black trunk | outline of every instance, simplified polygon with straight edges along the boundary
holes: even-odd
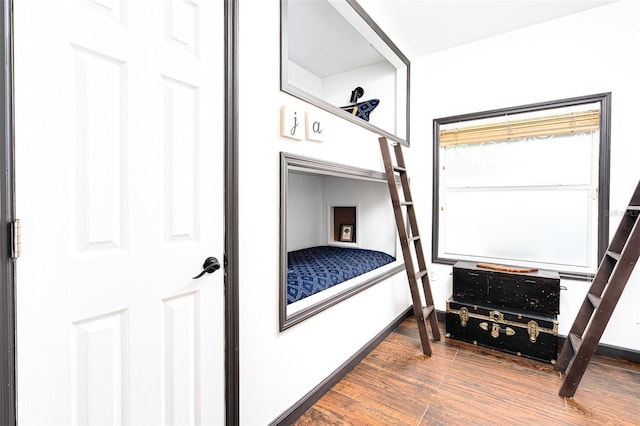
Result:
[[[488,304],[502,307],[519,309],[544,315],[559,315],[560,278],[557,272],[540,270],[536,272],[516,273],[497,271],[478,267],[475,263],[467,262],[457,262],[453,268],[453,299],[457,301],[480,304]]]
[[[504,352],[555,364],[557,357],[557,337],[558,323],[555,316],[540,316],[524,310],[510,309],[487,305],[480,306],[465,302],[456,301],[451,299],[447,302],[446,323],[446,336],[455,339],[499,350]]]

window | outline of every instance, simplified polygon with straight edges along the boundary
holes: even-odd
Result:
[[[595,272],[608,244],[609,154],[610,96],[603,94],[443,118],[434,120],[434,147],[433,262],[451,264],[458,260],[479,261],[557,270],[565,277],[587,277]]]

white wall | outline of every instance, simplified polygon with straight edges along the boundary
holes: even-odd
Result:
[[[612,4],[529,28],[426,56],[412,62],[412,153],[407,160],[410,170],[424,170],[424,174],[412,175],[413,196],[418,206],[430,206],[432,178],[429,168],[423,166],[432,162],[432,122],[435,118],[612,91],[610,236],[614,233],[640,176],[640,137],[636,129],[640,100],[640,67],[636,58],[640,47],[640,1],[622,0]],[[640,351],[640,271],[636,270],[632,276],[601,342]],[[566,336],[590,283],[563,280],[562,284],[568,287],[561,297],[560,333]],[[445,309],[445,299],[451,295],[451,267],[432,265],[434,293],[438,309]],[[423,225],[431,222],[431,212],[424,208],[419,220]]]
[[[333,232],[329,208],[341,206],[357,206],[357,221],[356,225],[357,247],[366,249],[377,250],[396,256],[397,231],[386,182],[380,182],[323,175],[313,175],[290,172],[288,178],[287,211],[287,251],[291,251],[314,246],[330,244],[333,239]]]
[[[288,78],[290,83],[294,86],[303,88],[310,93],[322,99],[323,83],[322,79],[316,76],[304,68],[292,61],[288,61]]]
[[[321,245],[326,238],[322,230],[324,204],[323,199],[323,177],[319,175],[313,175],[297,173],[289,173],[288,180],[287,211],[287,252]]]
[[[239,142],[239,216],[240,380],[240,423],[244,425],[267,425],[309,392],[370,340],[410,305],[411,301],[404,271],[281,333],[278,317],[279,259],[279,152],[284,151],[338,163],[347,162],[355,167],[384,171],[376,135],[342,119],[322,112],[280,91],[279,1],[240,1],[239,63],[240,117]],[[325,142],[294,141],[279,136],[280,109],[282,105],[318,112],[324,119]]]

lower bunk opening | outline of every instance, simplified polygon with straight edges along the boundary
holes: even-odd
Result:
[[[297,156],[292,154],[281,153],[280,327],[281,331],[298,323],[382,281],[404,269],[403,263],[396,258],[401,251],[385,173]]]

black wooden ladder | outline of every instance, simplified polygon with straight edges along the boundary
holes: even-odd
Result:
[[[640,251],[640,227],[638,218],[640,213],[640,182],[639,182],[617,230],[600,265],[589,290],[578,313],[568,336],[564,344],[556,365],[556,369],[567,374],[558,394],[563,397],[573,397],[617,303],[639,257]]]
[[[425,261],[413,203],[401,145],[397,143],[393,144],[396,158],[397,166],[393,165],[388,143],[386,137],[380,137],[379,140],[389,189],[393,207],[407,275],[413,304],[414,314],[416,318],[424,355],[428,355],[432,353],[427,330],[427,321],[429,320],[434,341],[440,340],[440,333]],[[399,174],[404,197],[404,201],[400,201],[396,179],[396,173]],[[410,229],[410,236],[407,230],[402,208],[405,207]],[[417,283],[419,279],[422,284],[422,295]],[[418,267],[416,272],[414,257],[414,251]],[[413,243],[413,253],[409,243]]]

